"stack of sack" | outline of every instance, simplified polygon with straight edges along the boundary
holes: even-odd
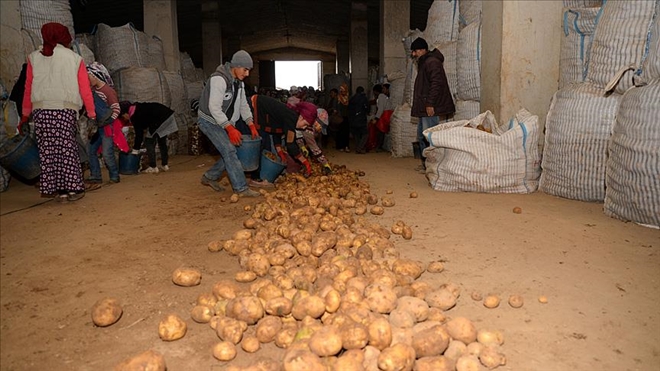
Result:
[[[458,37],[456,62],[457,68],[457,88],[454,101],[456,107],[455,120],[463,120],[472,118],[476,116],[480,113],[480,96],[481,88],[480,83],[481,29],[481,8],[482,0],[461,0],[459,4],[460,24],[460,31]]]
[[[555,93],[546,120],[546,131],[540,188],[544,193],[577,200],[603,202],[606,194],[606,169],[608,165],[608,151],[623,96],[634,84],[637,69],[641,66],[649,44],[649,33],[657,11],[658,1],[631,0],[627,1],[608,1],[599,10],[596,19],[596,27],[588,54],[585,81],[569,84]],[[646,169],[646,175],[653,175],[653,170]],[[653,156],[647,156],[643,159],[653,161]],[[658,147],[656,139],[656,152]]]

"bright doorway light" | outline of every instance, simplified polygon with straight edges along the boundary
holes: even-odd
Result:
[[[304,86],[313,86],[316,90],[320,88],[321,61],[275,61],[275,84],[278,90],[279,89],[289,90],[293,86],[299,87]]]

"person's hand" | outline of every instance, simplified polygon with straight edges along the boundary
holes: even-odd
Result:
[[[303,166],[304,166],[303,173],[304,177],[308,178],[309,177],[311,176],[312,172],[311,165],[309,161],[305,158],[301,156],[299,156],[299,159]]]
[[[232,125],[230,123],[225,129],[227,132],[231,143],[236,146],[240,146],[242,142],[242,136],[240,132]]]
[[[257,130],[255,125],[254,124],[250,124],[249,127],[252,137],[252,139],[256,139],[259,138],[259,134]]]
[[[322,171],[324,175],[328,175],[332,173],[332,169],[330,165],[330,164],[327,163],[322,166]]]
[[[435,116],[435,112],[433,107],[426,107],[426,110],[427,116],[431,117]]]
[[[91,139],[98,131],[98,126],[97,122],[95,118],[91,118],[87,120],[87,133],[88,139]]]
[[[300,150],[304,157],[309,157],[309,151],[306,146],[302,145],[304,146],[300,146]]]
[[[278,147],[277,150],[277,152],[282,162],[282,163],[286,164],[288,161],[286,153],[285,153],[281,147]]]
[[[130,154],[135,155],[139,155],[140,153],[141,152],[137,149],[132,149],[130,153]]]

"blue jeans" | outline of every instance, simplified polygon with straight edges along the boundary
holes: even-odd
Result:
[[[420,150],[421,151],[428,147],[427,141],[423,135],[423,131],[427,129],[435,126],[439,124],[439,116],[434,116],[430,117],[421,117],[418,125],[417,132],[417,141],[419,142]]]
[[[236,147],[230,142],[229,137],[225,129],[200,117],[198,123],[199,128],[213,144],[220,153],[220,158],[211,168],[207,170],[204,176],[211,180],[219,180],[225,170],[226,171],[231,184],[234,191],[239,193],[248,189],[247,181],[241,164],[237,156]]]
[[[88,147],[89,151],[90,180],[95,181],[101,181],[102,179],[100,164],[99,159],[97,154],[99,147],[102,147],[102,155],[109,173],[110,180],[115,181],[119,181],[119,174],[117,162],[115,156],[113,138],[105,136],[104,128],[99,128],[97,136],[90,142]]]

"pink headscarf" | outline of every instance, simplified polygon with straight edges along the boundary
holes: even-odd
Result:
[[[71,35],[67,27],[59,23],[51,22],[52,23],[47,23],[42,26],[41,31],[42,36],[43,40],[43,47],[41,53],[45,56],[52,56],[54,48],[58,44],[68,47],[71,43],[72,39]]]
[[[317,118],[317,106],[308,102],[302,101],[294,105],[289,107],[295,111],[307,121],[309,125],[313,125]]]

